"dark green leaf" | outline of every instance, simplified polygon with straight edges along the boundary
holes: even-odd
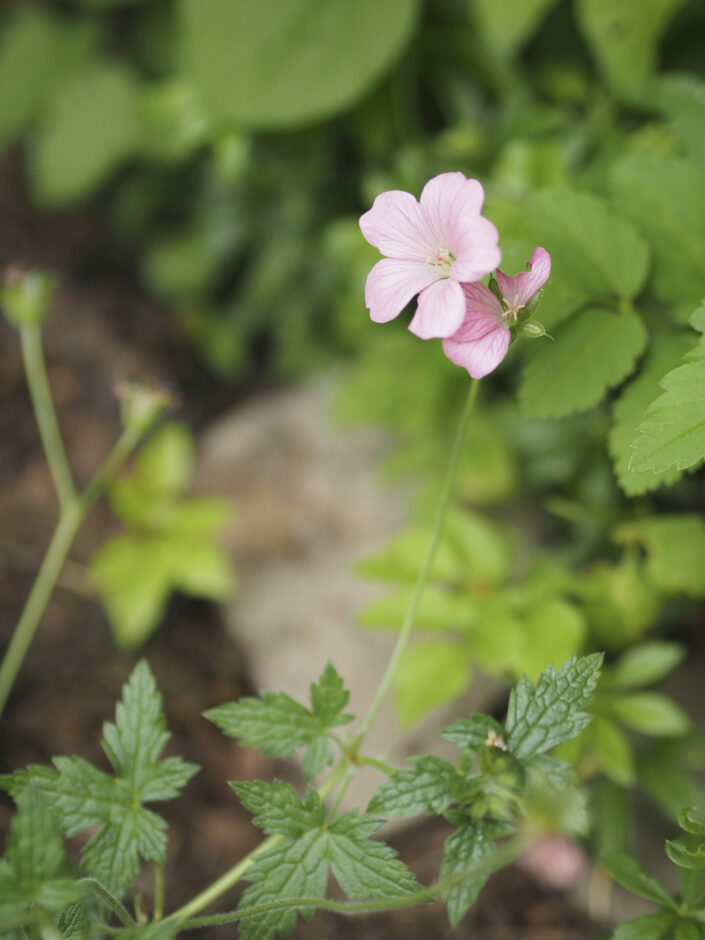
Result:
[[[271,785],[263,781],[241,782],[231,782],[230,786],[236,791],[246,809],[254,814],[253,822],[268,834],[279,834],[296,837],[301,835],[310,829],[323,826],[325,804],[312,788],[307,791],[305,802],[302,803],[292,786],[276,779]]]
[[[438,735],[464,750],[468,749],[472,751],[478,751],[483,747],[487,745],[489,736],[503,737],[505,733],[503,726],[493,718],[479,713],[466,718],[459,718],[451,725],[441,730]]]
[[[619,927],[612,936],[611,940],[663,940],[668,936],[675,922],[674,915],[668,912],[663,912],[641,916],[626,922]]]
[[[455,928],[475,900],[491,873],[491,869],[466,872],[472,862],[490,858],[495,851],[494,838],[496,829],[484,824],[480,824],[473,826],[466,826],[452,835],[446,840],[440,876],[442,882],[456,875],[461,876],[458,882],[443,893],[451,926]]]
[[[661,393],[659,382],[667,372],[676,368],[693,344],[692,333],[659,332],[653,336],[645,361],[638,374],[627,386],[615,403],[613,410],[614,421],[609,434],[609,449],[615,465],[615,473],[621,488],[629,496],[639,495],[663,484],[670,484],[681,474],[674,468],[659,473],[649,472],[635,472],[628,467],[634,455],[633,445],[637,435],[637,429],[642,424],[648,408]]]
[[[674,467],[680,470],[689,468],[705,457],[705,345],[703,342],[686,356],[686,363],[667,373],[660,381],[660,386],[666,390],[652,401],[638,429],[638,435],[633,442],[633,453],[629,463],[629,470],[636,472],[650,471],[662,472]]]
[[[521,678],[510,696],[506,724],[509,750],[519,759],[542,753],[576,736],[590,722],[590,716],[582,710],[589,702],[599,676],[602,662],[602,654],[594,654],[579,658],[570,658],[557,672],[553,666],[548,667],[539,677],[535,687],[526,676]]]
[[[347,723],[352,720],[352,716],[341,714],[349,701],[350,693],[344,686],[343,680],[337,672],[332,662],[328,661],[324,670],[317,683],[311,683],[310,698],[313,713],[327,729]]]
[[[544,341],[536,344],[536,352],[528,364],[520,391],[520,399],[523,407],[528,414],[539,417],[558,417],[591,408],[599,402],[609,389],[621,383],[632,371],[646,343],[647,333],[640,317],[632,312],[618,313],[595,307],[583,311],[556,329],[554,341]]]
[[[459,797],[465,782],[464,778],[452,765],[438,757],[429,755],[409,759],[410,768],[398,770],[382,783],[369,805],[367,812],[387,816],[412,816],[424,812],[439,814]]]

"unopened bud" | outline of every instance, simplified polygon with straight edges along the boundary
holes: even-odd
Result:
[[[519,331],[520,335],[530,338],[540,338],[547,335],[545,328],[539,321],[533,320],[529,320],[519,325]]]
[[[54,277],[36,270],[25,270],[17,266],[12,266],[6,270],[0,290],[0,304],[9,320],[18,328],[33,325],[41,325],[47,316],[51,297],[55,284]]]
[[[531,317],[536,310],[539,304],[543,294],[543,289],[540,289],[529,299],[524,308],[523,313],[526,317]]]
[[[506,306],[504,303],[503,297],[497,280],[495,275],[494,272],[490,274],[488,285],[490,291],[491,291],[504,307]]]
[[[178,400],[176,396],[167,390],[156,386],[148,386],[135,383],[121,382],[116,386],[116,394],[121,400],[121,415],[123,424],[126,429],[134,430],[141,435],[147,432],[162,416],[169,409],[176,407]]]

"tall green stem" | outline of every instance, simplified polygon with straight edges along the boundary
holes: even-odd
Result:
[[[0,667],[0,712],[1,716],[14,682],[38,627],[42,616],[53,591],[77,531],[89,511],[109,481],[139,441],[139,433],[133,429],[125,429],[108,458],[80,495],[73,494],[62,507],[60,517],[43,561]]]
[[[42,442],[61,508],[66,508],[76,497],[76,491],[55,412],[47,377],[42,349],[40,324],[23,325],[20,330],[21,347],[26,375],[32,402]]]
[[[440,540],[457,470],[458,458],[462,448],[470,416],[477,394],[479,380],[473,379],[456,434],[442,490],[429,545],[417,580],[411,594],[397,643],[384,675],[366,715],[362,722],[357,740],[359,746],[368,734],[395,679],[415,622],[417,608],[426,586]]]

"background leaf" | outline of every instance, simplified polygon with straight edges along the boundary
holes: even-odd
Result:
[[[284,6],[277,0],[264,0],[253,5],[247,0],[181,0],[179,13],[184,69],[217,119],[250,128],[279,128],[319,120],[353,103],[383,74],[409,39],[415,24],[417,4],[414,0],[388,0],[382,6],[374,0],[358,0],[353,4],[330,3],[326,0],[288,0]]]

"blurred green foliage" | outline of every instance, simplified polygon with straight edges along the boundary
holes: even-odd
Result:
[[[553,268],[538,314],[553,339],[518,344],[484,386],[459,472],[458,499],[397,689],[399,712],[407,723],[464,690],[475,666],[511,678],[587,650],[604,649],[619,657],[602,685],[590,736],[578,742],[587,770],[608,775],[595,801],[613,823],[636,775],[659,806],[673,813],[693,796],[688,771],[705,766],[705,751],[675,710],[629,677],[637,665],[663,657],[671,669],[676,647],[648,635],[673,631],[705,594],[705,530],[697,511],[702,507],[703,409],[705,386],[702,304],[705,297],[705,77],[705,4],[698,0],[285,0],[68,0],[60,6],[37,2],[8,4],[0,20],[0,148],[20,142],[32,197],[47,210],[99,199],[115,237],[135,251],[146,286],[176,312],[209,366],[227,378],[265,372],[286,381],[347,356],[349,363],[335,407],[341,423],[377,423],[394,439],[382,472],[418,480],[415,522],[359,570],[389,585],[390,592],[360,615],[367,627],[398,627],[468,376],[443,358],[438,342],[422,343],[396,324],[370,325],[363,306],[364,278],[379,254],[361,239],[356,218],[384,188],[418,192],[430,176],[453,169],[483,180],[487,214],[500,229],[504,271],[514,274],[541,244],[552,254]],[[173,586],[184,588],[184,570],[167,566],[145,588],[135,623],[111,601],[123,590],[118,539],[93,566],[123,643],[138,642]],[[157,539],[170,558],[172,533],[149,523],[122,539]],[[138,529],[149,509],[137,471]],[[654,740],[635,749],[628,734],[652,730]],[[135,520],[117,489],[118,510],[130,527]],[[214,597],[224,592],[223,583],[196,587]],[[644,685],[666,673],[646,669]],[[664,433],[678,415],[677,434]]]

